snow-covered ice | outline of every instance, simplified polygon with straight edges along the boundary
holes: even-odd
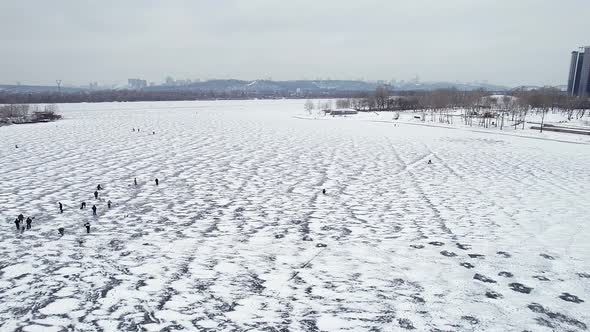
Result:
[[[407,329],[442,331],[586,331],[590,325],[590,255],[588,212],[590,146],[471,131],[351,119],[309,120],[302,116],[303,100],[280,100],[276,101],[235,101],[79,104],[61,105],[64,121],[0,128],[0,321],[1,330],[46,331],[65,329],[91,331],[145,330],[278,331],[395,331]],[[32,229],[17,234],[13,220],[20,213],[35,217]],[[98,201],[92,197],[98,183],[103,186]],[[95,203],[99,214],[93,218],[90,208]],[[91,222],[91,233],[87,235],[83,223]],[[57,202],[64,203],[65,212],[60,215]],[[65,236],[58,236],[58,227],[65,227]],[[79,207],[83,200],[89,205],[82,211]]]

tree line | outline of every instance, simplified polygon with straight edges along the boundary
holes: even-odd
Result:
[[[590,108],[590,98],[570,96],[555,88],[546,87],[535,89],[517,89],[501,95],[494,95],[484,90],[464,91],[452,88],[427,91],[408,91],[393,93],[383,88],[379,88],[371,93],[364,93],[361,97],[341,99],[335,101],[336,108],[351,108],[361,112],[413,111],[419,113],[422,120],[451,124],[455,121],[461,121],[466,125],[476,125],[488,128],[492,126],[502,128],[508,123],[515,128],[522,126],[523,130],[528,115],[532,113],[541,116],[541,131],[542,131],[546,113],[562,113],[569,120],[582,118]],[[331,108],[333,104],[320,103],[316,106],[307,102],[304,107],[309,113],[313,108],[322,111]]]
[[[41,122],[53,121],[63,118],[58,112],[58,107],[54,104],[45,105],[17,104],[8,104],[6,105],[0,105],[0,124],[26,123]]]

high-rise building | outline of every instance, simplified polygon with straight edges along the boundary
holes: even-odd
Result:
[[[590,46],[580,48],[580,51],[573,51],[571,57],[567,91],[569,95],[575,96],[590,95]]]

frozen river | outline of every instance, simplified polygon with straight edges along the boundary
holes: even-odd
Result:
[[[397,331],[407,329],[440,331],[584,331],[590,328],[590,243],[589,238],[590,146],[466,131],[346,119],[310,120],[293,117],[302,113],[303,101],[271,101],[121,103],[60,105],[65,119],[54,123],[0,127],[0,329],[31,331],[205,330],[216,331]],[[13,219],[19,214],[35,217],[31,230],[17,233]],[[103,186],[96,201],[93,194],[98,184]],[[91,205],[97,206],[98,217],[92,216]],[[59,214],[58,201],[64,204],[64,214]],[[83,200],[89,205],[85,210],[78,208]],[[57,228],[64,227],[65,235],[60,238]],[[90,235],[82,225],[91,223]]]

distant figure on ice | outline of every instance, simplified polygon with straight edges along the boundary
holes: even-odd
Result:
[[[31,227],[32,219],[29,217],[27,217],[26,222],[26,229],[31,229]]]
[[[95,205],[92,206],[93,215],[96,216],[97,215],[96,211],[97,209]]]
[[[99,195],[98,191],[95,191],[94,194],[95,199],[98,199],[98,195]]]
[[[137,131],[139,132],[140,130],[138,127]]]
[[[22,213],[18,215],[19,222],[22,222],[24,220],[24,216],[22,214]]]
[[[100,191],[102,188],[100,184],[98,184],[97,187],[97,191]]]
[[[59,206],[60,213],[63,213],[63,206],[61,202],[58,202]]]
[[[429,158],[428,163],[428,164],[432,164],[432,162]]]
[[[153,135],[155,135],[155,131],[153,131]]]
[[[132,131],[135,132],[135,128],[132,128]]]
[[[20,230],[20,221],[17,217],[14,222],[16,226],[17,231]]]
[[[137,186],[137,180],[138,179],[134,178],[134,185]]]
[[[84,209],[86,207],[86,203],[84,202],[82,202],[80,208],[80,209]]]
[[[22,225],[20,230],[21,234],[24,233],[25,229],[25,225]]]
[[[322,192],[325,196],[326,193],[326,191],[325,187],[322,191]]]
[[[18,148],[18,145],[15,145],[15,148]]]
[[[112,204],[111,200],[108,200],[107,205],[109,209],[111,208],[111,204]]]
[[[65,229],[63,227],[59,227],[61,228],[58,228],[58,232],[60,236],[63,236],[65,232]]]
[[[87,222],[83,225],[86,227],[87,233],[90,233],[90,224],[91,223]]]
[[[155,180],[155,184],[158,186],[159,185],[159,181],[157,177]]]

